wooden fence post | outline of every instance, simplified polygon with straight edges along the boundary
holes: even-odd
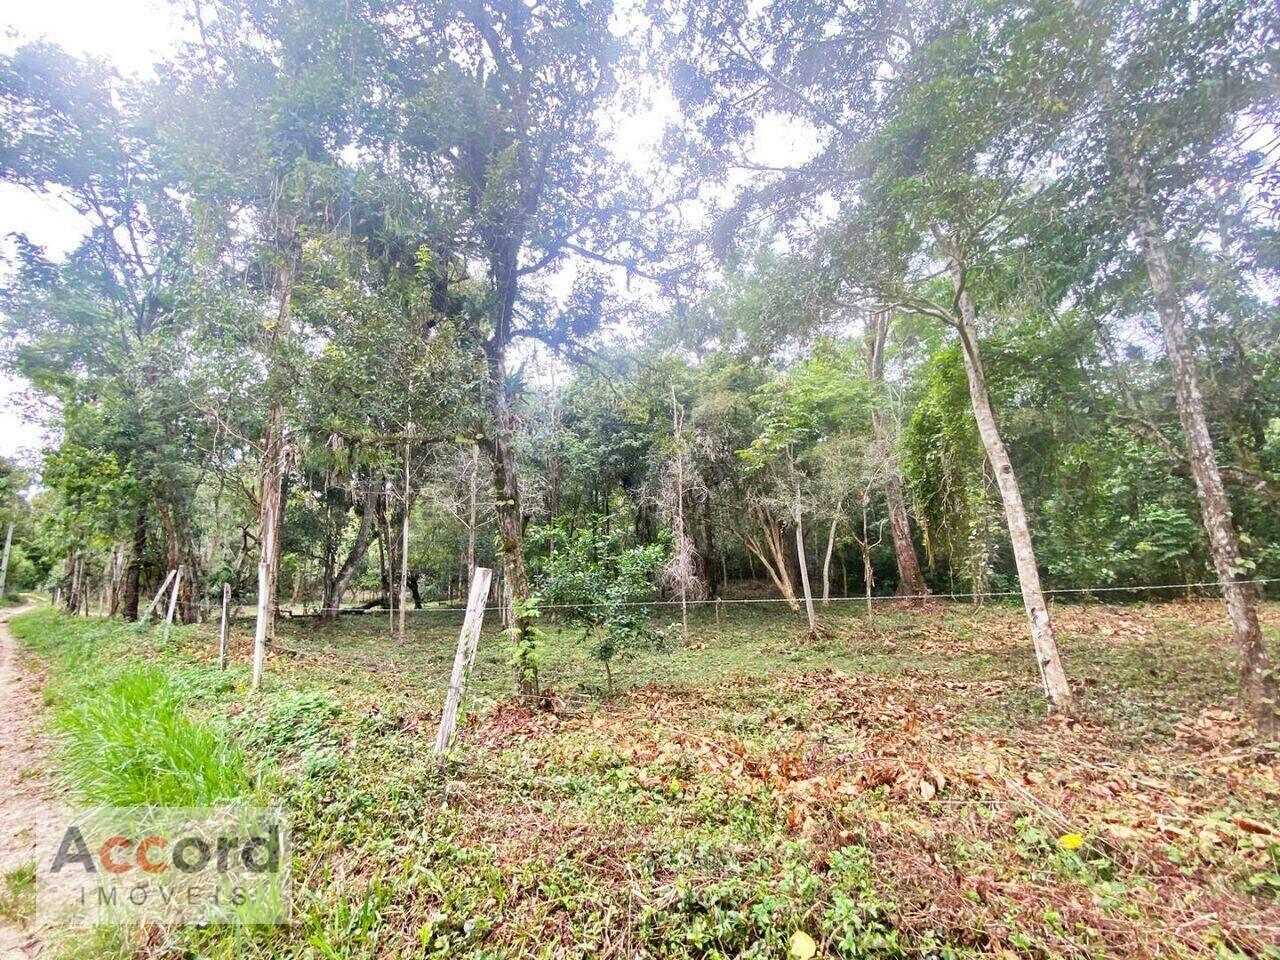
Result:
[[[155,596],[138,622],[144,624],[156,608],[174,576],[176,571],[171,569],[166,576]]]
[[[7,575],[11,551],[12,535],[14,526],[13,522],[9,522],[7,526],[2,559],[0,559],[0,598],[4,597],[7,587]]]
[[[167,612],[166,620],[162,638],[162,642],[167,642],[174,616],[181,584],[183,570],[183,566],[179,565],[176,570],[176,574],[173,585]]]
[[[229,606],[231,590],[230,582],[224,583],[221,610],[221,619],[219,637],[219,670],[225,670],[227,665],[229,641]]]
[[[476,655],[492,573],[490,568],[476,567],[471,584],[467,610],[458,640],[452,674],[435,746],[435,753],[442,756],[447,754],[455,735],[459,711],[466,686]]]
[[[258,612],[255,633],[253,660],[252,686],[255,690],[260,686],[265,658],[267,617],[274,614],[268,608],[268,598],[267,593],[269,574],[268,564],[259,562],[258,607]]]

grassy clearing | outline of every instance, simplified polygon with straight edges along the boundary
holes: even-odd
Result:
[[[291,809],[300,886],[292,928],[141,931],[133,941],[84,950],[217,957],[785,956],[797,930],[814,938],[822,955],[848,957],[1280,956],[1280,768],[1273,753],[1247,745],[1236,711],[1235,658],[1216,603],[1181,602],[1159,605],[1064,607],[1057,611],[1067,664],[1083,705],[1079,722],[1045,721],[1020,610],[996,606],[885,610],[873,625],[844,607],[829,611],[830,639],[805,646],[800,622],[785,610],[701,610],[688,646],[642,652],[614,668],[624,691],[603,697],[604,674],[572,635],[553,634],[542,673],[550,692],[541,706],[509,699],[507,652],[487,633],[460,750],[443,780],[429,753],[456,635],[453,615],[419,614],[404,642],[388,639],[382,618],[354,616],[328,628],[305,620],[284,623],[264,691],[248,691],[249,626],[237,629],[232,670],[216,671],[212,629],[182,629],[162,648],[158,633],[37,613],[18,621],[19,632],[51,662],[55,725],[76,708],[90,678],[136,672],[148,679],[137,699],[211,734],[244,782]],[[1280,605],[1265,609],[1268,637],[1276,642]],[[173,770],[187,762],[181,752],[156,754]]]

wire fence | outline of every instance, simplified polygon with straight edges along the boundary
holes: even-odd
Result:
[[[803,598],[765,597],[751,598],[658,599],[648,600],[546,604],[538,604],[539,611],[581,610],[603,607],[653,607],[767,605],[803,603]],[[944,592],[904,595],[847,595],[826,598],[814,597],[816,603],[896,604],[927,601],[991,599],[1022,597],[1021,590]],[[1097,594],[1138,593],[1173,590],[1218,589],[1226,586],[1228,582],[1217,580],[1174,583],[1043,589],[1042,593],[1047,596],[1091,596]],[[404,614],[465,613],[465,606],[449,606],[436,601],[435,605],[405,608]],[[297,616],[316,616],[326,613],[347,613],[364,612],[358,607],[321,607],[309,609]],[[1266,585],[1280,583],[1280,578],[1255,578],[1233,581],[1234,585]],[[489,605],[483,608],[486,613],[502,611],[502,605]],[[378,610],[385,615],[387,607],[383,606]]]
[[[924,604],[909,602],[1021,597],[1018,591],[871,597],[878,612],[862,611],[866,595],[831,597],[829,604],[843,603],[817,635],[803,631],[803,611],[781,609],[782,597],[721,599],[712,621],[713,598],[689,604],[701,611],[682,638],[677,621],[653,640],[626,646],[602,660],[598,636],[552,618],[539,655],[540,694],[513,691],[511,644],[503,641],[497,616],[490,616],[468,684],[469,711],[508,701],[559,715],[574,715],[619,696],[638,696],[659,715],[672,710],[735,711],[743,696],[754,697],[787,720],[789,707],[776,706],[776,690],[794,691],[794,701],[807,703],[817,689],[834,685],[851,705],[891,700],[890,720],[923,704],[966,718],[947,722],[977,729],[1039,715],[1048,709],[1028,646],[1020,604]],[[1172,712],[1194,716],[1204,705],[1230,703],[1237,689],[1236,669],[1216,644],[1206,645],[1203,627],[1226,612],[1187,614],[1185,633],[1172,625],[1158,604],[1136,608],[1064,606],[1061,624],[1074,683],[1092,712],[1130,726]],[[342,617],[341,623],[318,630],[303,618],[276,633],[271,671],[307,684],[319,679],[364,691],[371,701],[419,722],[439,707],[450,686],[458,619],[448,616],[418,618],[403,635],[381,610],[372,616]],[[1222,581],[1205,581],[1047,590],[1046,595],[1116,594],[1222,588]],[[440,606],[405,612],[464,615],[466,608]],[[1258,587],[1280,583],[1280,577],[1235,581]],[[641,603],[662,609],[680,605],[678,599]],[[523,712],[497,722],[519,726]],[[794,630],[785,625],[789,614],[797,618]],[[938,717],[925,708],[921,718]]]

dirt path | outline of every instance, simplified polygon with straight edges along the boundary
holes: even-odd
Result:
[[[40,689],[44,680],[38,673],[23,666],[19,654],[19,647],[4,622],[30,607],[0,611],[0,898],[11,892],[6,879],[11,872],[35,862],[37,824],[61,816],[63,806],[42,765],[49,745],[41,732],[41,708]],[[39,929],[19,929],[11,917],[0,914],[0,958],[30,958],[40,955],[43,943]]]

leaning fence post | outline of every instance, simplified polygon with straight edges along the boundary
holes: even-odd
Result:
[[[179,565],[177,568],[168,607],[165,625],[162,638],[162,642],[167,642],[174,616],[182,578],[183,566]]]
[[[176,571],[170,569],[155,596],[140,619],[138,623],[145,623],[156,608],[174,576]]]
[[[466,613],[459,637],[448,691],[435,746],[435,753],[443,756],[448,752],[455,734],[459,710],[467,681],[475,660],[492,573],[490,568],[476,567],[471,585]]]
[[[231,590],[231,586],[228,582],[223,585],[219,639],[219,670],[225,670],[227,665],[229,640],[229,606]]]

